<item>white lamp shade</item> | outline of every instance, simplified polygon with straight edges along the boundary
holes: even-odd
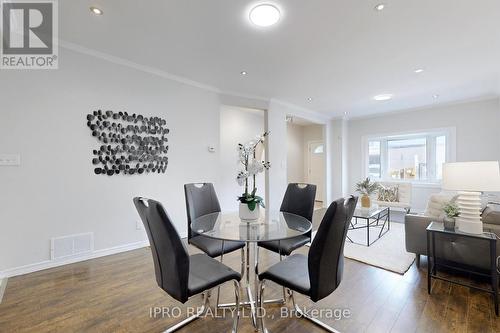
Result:
[[[447,163],[443,164],[443,182],[442,186],[444,190],[463,191],[492,192],[500,191],[500,167],[498,161],[483,161],[479,162],[469,162]]]

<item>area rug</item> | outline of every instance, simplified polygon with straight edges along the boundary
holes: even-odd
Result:
[[[348,258],[390,271],[400,274],[404,274],[411,266],[415,258],[415,254],[406,252],[405,247],[405,239],[404,224],[391,222],[390,230],[378,240],[369,247],[352,243],[348,240],[346,240],[344,251],[344,256]],[[360,229],[358,230],[352,230],[348,232],[348,236],[355,242],[366,242],[366,229]],[[324,214],[324,210],[315,210],[315,220]],[[380,230],[375,228],[371,234],[377,232]]]

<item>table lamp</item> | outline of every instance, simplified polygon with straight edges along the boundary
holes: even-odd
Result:
[[[482,192],[493,192],[500,191],[500,170],[498,161],[483,161],[479,162],[468,162],[446,163],[443,166],[443,189],[448,190],[458,191],[458,195],[457,204],[461,215],[456,219],[458,230],[469,233],[478,234],[483,233],[483,227],[481,219],[481,196]]]

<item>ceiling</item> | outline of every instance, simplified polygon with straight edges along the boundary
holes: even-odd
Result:
[[[59,1],[59,37],[63,40],[218,88],[222,91],[267,98],[274,98],[332,116],[340,116],[347,112],[350,117],[415,108],[441,103],[497,96],[500,92],[500,0],[378,0],[280,0],[272,1],[228,0],[84,0],[80,1]],[[248,11],[254,4],[262,2],[273,3],[281,9],[282,17],[278,24],[267,28],[257,28],[248,21]],[[394,94],[392,101],[376,102],[371,97],[384,93]],[[93,15],[88,9],[92,4],[104,10],[103,16]],[[375,5],[381,2],[387,5],[381,13],[374,10]],[[426,69],[421,74],[413,73],[416,68]],[[240,71],[247,71],[248,75],[242,76]]]

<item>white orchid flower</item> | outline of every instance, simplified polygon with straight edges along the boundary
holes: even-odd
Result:
[[[264,166],[262,162],[254,159],[250,162],[248,167],[248,171],[250,175],[255,175],[260,173],[264,171]]]
[[[243,186],[245,181],[249,176],[249,172],[247,171],[240,171],[237,176],[236,180],[239,185],[239,186]]]

